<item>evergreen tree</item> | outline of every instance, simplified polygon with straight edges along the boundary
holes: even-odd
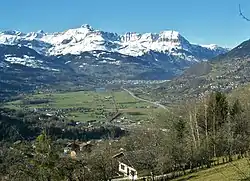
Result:
[[[216,113],[217,129],[219,129],[225,122],[226,124],[229,109],[228,106],[228,102],[225,94],[224,94],[220,92],[216,92],[215,95],[215,99],[216,101],[215,106],[216,104],[215,111],[216,109],[215,115]]]

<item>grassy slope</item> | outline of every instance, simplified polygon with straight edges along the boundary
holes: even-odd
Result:
[[[249,178],[250,178],[250,163],[248,159],[240,159],[242,160],[233,161],[233,162],[218,166],[216,166],[212,168],[204,170],[191,174],[185,176],[180,178],[175,179],[175,181],[182,181],[186,180],[193,181],[212,181],[237,180],[245,180]]]

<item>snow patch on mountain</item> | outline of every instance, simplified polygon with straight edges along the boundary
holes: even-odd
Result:
[[[0,62],[0,68],[10,67],[5,63],[5,62]]]
[[[37,68],[46,70],[59,71],[58,69],[51,68],[47,66],[45,66],[44,67],[43,62],[42,60],[38,60],[34,57],[32,56],[24,55],[21,57],[17,57],[13,55],[7,55],[9,54],[5,55],[4,54],[4,58],[5,62],[7,62],[11,64],[18,64],[33,68]],[[6,67],[7,64],[3,62],[2,61],[2,66],[5,67]]]

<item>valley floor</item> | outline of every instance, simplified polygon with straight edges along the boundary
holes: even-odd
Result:
[[[116,123],[123,125],[140,124],[148,120],[156,111],[160,111],[166,109],[166,107],[156,102],[152,102],[148,100],[135,96],[133,93],[126,89],[121,90],[111,91],[108,90],[103,92],[91,91],[66,92],[64,93],[39,93],[31,95],[26,95],[18,100],[10,102],[5,103],[5,107],[13,109],[26,109],[38,111],[44,113],[51,115],[55,115],[65,117],[68,119],[81,122],[95,121],[102,121],[109,120],[109,118],[117,112],[121,113],[121,119]]]

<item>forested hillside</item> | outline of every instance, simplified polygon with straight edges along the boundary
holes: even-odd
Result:
[[[216,91],[229,92],[235,89],[240,86],[248,84],[250,80],[250,73],[249,75],[250,65],[249,61],[250,55],[249,50],[250,44],[250,40],[247,40],[236,47],[227,53],[218,56],[214,58],[209,61],[200,63],[193,66],[187,69],[184,74],[170,81],[160,84],[156,87],[144,86],[143,91],[151,95],[155,100],[159,100],[163,103],[167,105],[171,105],[173,103],[179,103],[183,100],[194,98],[201,97],[208,93],[212,91]],[[143,92],[138,89],[137,90],[139,92]]]

